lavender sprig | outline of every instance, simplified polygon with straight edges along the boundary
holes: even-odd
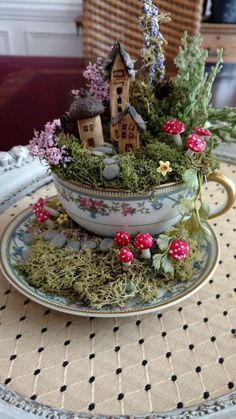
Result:
[[[160,31],[159,23],[166,22],[170,20],[169,14],[159,13],[157,6],[153,5],[152,0],[141,0],[143,4],[142,14],[140,18],[140,28],[143,33],[144,39],[144,47],[141,51],[141,55],[143,60],[143,67],[147,74],[148,84],[152,84],[153,80],[156,75],[159,80],[163,80],[165,73],[165,66],[164,45],[166,42],[163,37]]]
[[[109,86],[108,82],[104,79],[104,61],[102,58],[98,58],[96,62],[94,64],[90,63],[89,64],[83,74],[86,79],[87,79],[89,83],[87,85],[91,93],[95,95],[97,99],[103,102],[107,101],[109,98]]]

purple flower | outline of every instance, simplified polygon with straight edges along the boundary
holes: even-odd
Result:
[[[109,98],[109,86],[107,82],[104,78],[104,71],[103,60],[102,58],[98,58],[95,64],[89,63],[89,64],[83,74],[86,79],[89,83],[87,85],[91,93],[95,95],[97,99],[103,102],[108,100]]]

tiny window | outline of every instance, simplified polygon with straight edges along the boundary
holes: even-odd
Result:
[[[113,76],[116,78],[120,77],[124,77],[124,70],[116,70],[114,71],[113,72]]]
[[[129,139],[133,139],[134,137],[134,133],[133,132],[129,132]]]
[[[129,152],[133,150],[133,148],[132,144],[127,144],[126,147],[126,152]]]
[[[117,139],[119,135],[118,130],[115,130],[115,136]]]
[[[95,143],[94,145],[94,139],[93,138],[89,138],[87,141],[88,146],[90,147],[94,147]]]
[[[90,131],[93,131],[94,129],[94,125],[92,123],[90,126],[89,124]]]
[[[127,128],[127,124],[123,124],[122,126],[122,130],[126,130]]]
[[[122,107],[120,106],[118,106],[118,112],[121,113],[122,111]]]
[[[130,124],[129,126],[129,130],[134,130],[135,127],[134,124]]]
[[[119,104],[123,103],[122,102],[122,98],[120,97],[118,97],[117,102]]]
[[[118,95],[122,94],[122,87],[117,87],[117,93]]]
[[[88,126],[86,125],[83,126],[83,131],[86,132],[88,132]]]
[[[122,133],[122,138],[126,138],[126,132],[124,130]]]

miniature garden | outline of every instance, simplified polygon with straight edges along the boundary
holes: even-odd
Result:
[[[143,9],[139,25],[144,37],[144,46],[140,53],[140,62],[138,67],[119,42],[115,42],[108,57],[100,58],[94,63],[90,63],[84,73],[86,89],[72,90],[72,102],[68,111],[58,119],[46,124],[44,131],[36,132],[29,146],[31,154],[45,160],[50,168],[60,179],[100,190],[121,191],[142,194],[153,192],[161,185],[173,182],[183,184],[192,196],[180,197],[178,204],[180,219],[176,225],[154,237],[147,231],[132,235],[125,231],[117,231],[114,237],[103,238],[83,230],[71,219],[57,200],[45,202],[42,198],[32,206],[35,218],[26,232],[29,248],[24,261],[16,267],[27,278],[31,285],[42,290],[67,297],[70,301],[83,300],[92,307],[100,308],[104,306],[125,306],[130,299],[138,298],[141,303],[153,301],[162,287],[171,288],[177,281],[187,281],[194,273],[194,262],[200,258],[204,244],[210,239],[211,232],[207,224],[209,208],[201,199],[202,185],[209,174],[220,166],[212,153],[221,140],[229,140],[235,135],[236,112],[234,108],[213,109],[211,102],[211,87],[221,67],[223,51],[218,51],[218,63],[207,73],[205,67],[208,52],[201,48],[201,38],[197,35],[190,39],[184,34],[178,55],[174,61],[177,71],[175,77],[167,78],[165,72],[165,59],[164,55],[165,41],[160,31],[161,23],[170,20],[170,15],[161,13],[151,0],[143,0]]]

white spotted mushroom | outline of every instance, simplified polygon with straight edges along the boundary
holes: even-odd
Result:
[[[169,251],[170,257],[177,261],[184,260],[188,255],[190,248],[188,242],[187,242],[183,240],[175,240],[171,242],[171,243]]]
[[[195,134],[190,134],[187,139],[186,143],[187,149],[186,155],[189,157],[192,157],[194,153],[199,154],[201,154],[205,149],[206,145],[206,141],[202,138],[199,136]]]
[[[137,249],[141,250],[143,258],[148,259],[152,258],[151,257],[150,249],[153,245],[154,244],[154,240],[152,236],[148,233],[141,233],[137,235],[134,240],[134,245]]]
[[[134,256],[132,252],[131,252],[129,248],[121,248],[118,254],[118,258],[121,263],[122,261],[123,266],[129,267],[130,265],[131,267],[132,260],[133,262]]]
[[[182,146],[182,140],[180,134],[184,132],[186,128],[186,125],[182,122],[176,119],[174,119],[166,121],[162,127],[162,130],[163,132],[172,136],[176,145],[178,146]]]
[[[202,137],[204,138],[205,137],[210,137],[212,136],[212,132],[209,130],[205,128],[201,128],[195,127],[194,130],[196,133],[197,134]]]

